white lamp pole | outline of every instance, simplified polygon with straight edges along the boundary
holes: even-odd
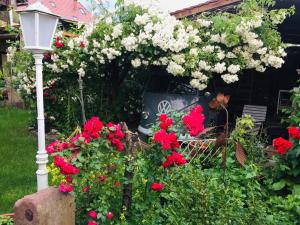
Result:
[[[48,172],[46,167],[48,162],[48,155],[45,148],[45,125],[44,112],[43,89],[43,54],[47,51],[52,51],[51,47],[53,40],[59,17],[51,13],[51,11],[39,1],[27,7],[25,10],[19,11],[22,32],[24,40],[24,49],[32,53],[35,60],[36,76],[36,85],[37,107],[38,136],[38,150],[36,158],[37,160],[38,169],[36,173],[37,177],[37,190],[39,191],[48,187]]]

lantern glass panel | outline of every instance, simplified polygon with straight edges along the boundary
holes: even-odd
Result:
[[[36,32],[37,32],[35,28],[35,13],[22,13],[20,16],[21,23],[25,46],[36,46]]]
[[[39,45],[44,48],[51,48],[51,46],[55,30],[56,30],[57,20],[58,20],[57,17],[45,14],[39,14]]]

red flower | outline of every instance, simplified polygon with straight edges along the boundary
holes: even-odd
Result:
[[[159,118],[161,123],[160,124],[160,128],[166,130],[172,125],[173,121],[171,118],[168,118],[167,114],[161,114]]]
[[[183,124],[187,125],[186,126],[186,130],[188,130],[190,134],[190,136],[195,137],[199,135],[204,129],[204,124],[203,126],[204,119],[205,119],[203,114],[202,113],[202,108],[199,104],[199,106],[196,106],[190,113],[190,114],[183,117]]]
[[[92,211],[89,212],[89,217],[91,217],[93,219],[97,219],[97,212],[92,210]]]
[[[106,179],[106,176],[104,175],[102,176],[100,176],[100,181],[103,183],[105,183]]]
[[[121,183],[117,181],[116,183],[115,181],[115,187],[119,187],[121,184]]]
[[[164,189],[164,184],[160,183],[154,183],[151,185],[151,189],[154,191],[160,191]]]
[[[72,191],[73,190],[73,186],[72,185],[68,183],[62,182],[59,187],[59,191],[63,193],[67,193]]]
[[[96,139],[100,137],[100,136],[99,132],[101,131],[103,127],[103,123],[100,121],[98,117],[92,117],[89,121],[88,120],[84,126],[84,132],[87,136],[88,135],[94,139]]]
[[[98,224],[94,221],[90,221],[89,220],[88,225],[96,225]]]
[[[56,48],[60,48],[64,46],[64,43],[63,45],[62,41],[60,37],[56,37],[56,42],[54,43],[56,47]]]
[[[162,129],[160,130],[154,134],[154,141],[160,143],[162,146],[163,150],[167,150],[171,148],[171,149],[175,149],[179,147],[179,142],[178,144],[177,138],[174,132],[167,134],[166,130]]]
[[[286,153],[287,151],[293,147],[292,143],[288,140],[285,139],[281,137],[277,138],[273,140],[273,145],[277,152],[282,155]]]
[[[122,132],[120,124],[118,124],[116,125],[111,122],[110,122],[106,125],[109,130],[110,133],[107,136],[107,137],[111,142],[113,146],[117,148],[117,151],[122,152],[124,148],[124,146],[122,142],[121,141],[125,136],[126,135]]]
[[[85,44],[82,40],[80,43],[80,47],[83,48],[85,47]]]
[[[107,219],[111,220],[113,217],[113,213],[112,212],[108,212],[106,216],[107,218]]]
[[[67,183],[70,183],[72,181],[72,177],[70,176],[66,176],[65,178]]]
[[[294,127],[289,127],[288,130],[288,132],[291,138],[300,140],[300,128]]]
[[[83,187],[82,191],[85,192],[89,192],[90,190],[89,186],[84,186],[86,187]]]
[[[179,166],[179,165],[183,165],[187,162],[183,155],[174,151],[173,150],[172,154],[166,157],[166,161],[164,162],[163,162],[162,166],[165,168],[167,168],[175,164]]]
[[[61,151],[61,142],[57,140],[49,144],[46,148],[46,150],[48,154],[52,154],[56,152]]]
[[[60,168],[62,174],[68,175],[69,174],[74,174],[72,175],[79,173],[79,169],[75,167],[70,163],[66,162],[65,159],[59,156],[54,156],[54,164],[58,167]]]

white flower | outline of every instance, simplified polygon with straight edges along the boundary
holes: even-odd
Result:
[[[137,59],[131,60],[132,67],[133,66],[135,68],[142,66],[141,65],[141,60],[139,58],[135,58]]]
[[[235,74],[240,71],[240,66],[238,65],[232,65],[234,64],[230,65],[227,69],[229,73],[234,74]]]
[[[67,63],[72,66],[74,65],[74,62],[72,60],[68,59],[67,58]]]
[[[224,82],[229,83],[227,84],[233,83],[239,80],[238,76],[235,74],[223,74],[225,75],[221,75],[221,76],[224,81]]]
[[[224,51],[221,51],[217,53],[217,56],[219,60],[223,60],[225,57]]]
[[[179,54],[177,55],[172,55],[172,57],[173,61],[180,65],[184,64],[185,62],[185,58],[183,54]]]
[[[193,56],[197,56],[198,54],[198,49],[197,48],[194,48],[190,49],[190,50],[189,54]]]
[[[82,68],[81,68],[77,70],[77,72],[80,77],[84,77],[85,75],[85,70]]]
[[[208,85],[204,83],[200,83],[198,79],[193,79],[190,81],[190,85],[193,87],[198,89],[199,90],[204,90],[207,86]]]
[[[150,19],[149,15],[146,13],[142,15],[137,15],[134,21],[137,25],[143,25],[147,24]]]
[[[179,65],[172,61],[170,61],[167,67],[167,71],[172,74],[176,76],[177,75],[182,75],[185,71],[185,69],[180,65]]]
[[[205,27],[209,27],[212,23],[212,21],[202,19],[198,19],[197,22],[201,25],[199,26]]]
[[[68,42],[67,46],[72,50],[73,50],[75,45],[74,44],[74,40],[72,39],[71,38]]]
[[[201,49],[204,51],[210,53],[214,52],[214,48],[216,47],[209,45],[205,46]]]
[[[137,44],[137,39],[132,33],[131,35],[125,38],[121,41],[122,45],[124,46],[126,50],[131,51],[135,50],[136,49],[138,45]]]
[[[115,26],[114,26],[112,34],[112,36],[114,39],[118,37],[122,34],[122,31],[123,27],[121,23],[119,24]]]
[[[264,72],[266,69],[266,67],[264,67],[261,65],[255,68],[255,70],[259,72]]]
[[[209,66],[208,63],[206,61],[202,60],[200,60],[198,64],[200,70],[204,70],[209,71],[211,68],[210,64]]]
[[[191,73],[192,77],[196,78],[200,81],[204,83],[208,81],[208,77],[201,72],[199,71],[194,71]]]
[[[215,64],[214,68],[213,69],[214,72],[222,74],[220,73],[224,73],[222,72],[226,71],[226,65],[223,61],[223,63],[219,63]]]

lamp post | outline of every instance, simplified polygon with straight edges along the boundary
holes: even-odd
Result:
[[[48,187],[48,172],[46,167],[48,160],[48,155],[45,148],[45,129],[44,114],[43,91],[43,66],[42,62],[43,58],[43,54],[47,51],[52,51],[51,47],[58,21],[58,16],[53,14],[48,8],[38,1],[33,4],[27,7],[25,10],[19,11],[20,20],[22,32],[24,40],[24,49],[32,53],[35,60],[36,76],[36,85],[37,107],[38,136],[38,150],[36,158],[36,162],[38,166],[37,175],[37,190],[39,191],[43,189]]]

